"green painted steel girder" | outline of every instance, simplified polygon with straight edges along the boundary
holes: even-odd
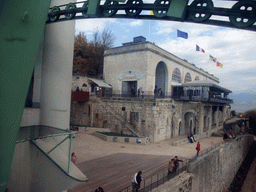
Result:
[[[256,0],[246,0],[235,3],[232,8],[228,8],[214,7],[213,0],[195,0],[188,6],[188,0],[157,0],[153,3],[144,3],[143,0],[106,0],[105,4],[100,4],[100,0],[89,0],[84,2],[71,3],[73,8],[71,9],[64,5],[56,6],[50,10],[48,23],[59,21],[74,19],[97,18],[124,18],[147,19],[188,22],[193,23],[198,23],[228,27],[256,31],[256,25],[253,24],[256,22]],[[225,21],[220,17],[228,17],[230,21]],[[125,15],[123,12],[117,12],[120,10],[125,11]],[[211,16],[219,16],[219,18],[214,18]],[[142,11],[148,11],[147,13],[145,12],[141,15]],[[152,14],[148,12],[152,10],[154,14]],[[75,15],[78,13],[82,13],[82,15]],[[83,4],[83,6],[79,6],[79,4]]]
[[[93,0],[89,1],[87,14],[90,15],[95,15],[99,14],[99,10],[100,2],[102,0],[94,0],[92,1]]]
[[[22,0],[24,1],[16,0],[0,0],[0,59],[1,57],[0,66],[0,143],[1,148],[0,155],[0,191],[5,191],[6,186],[10,170],[18,132],[22,116],[26,98],[36,59],[38,50],[42,36],[50,5],[51,0]]]
[[[180,18],[184,18],[185,16],[187,6],[188,2],[188,0],[172,0],[169,8],[167,14],[167,16],[172,17]]]

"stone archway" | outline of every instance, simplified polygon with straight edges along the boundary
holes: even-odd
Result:
[[[178,135],[181,135],[181,122],[179,122],[178,127]]]
[[[155,86],[157,86],[157,88],[162,90],[164,95],[165,94],[168,92],[168,72],[167,67],[165,63],[161,61],[162,62],[159,62],[156,68],[155,77]]]
[[[194,130],[195,126],[195,112],[193,111],[189,111],[185,113],[184,118],[184,128],[182,132],[184,133],[182,134],[186,134],[196,131]]]

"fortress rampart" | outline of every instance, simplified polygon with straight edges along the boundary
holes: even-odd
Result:
[[[189,163],[186,171],[167,182],[163,185],[151,191],[153,192],[177,192],[181,191],[206,192],[223,192],[227,190],[246,156],[254,140],[254,137],[250,135],[243,135],[231,140],[227,141],[218,147],[199,157]]]

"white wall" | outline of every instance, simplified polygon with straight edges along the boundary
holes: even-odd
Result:
[[[130,46],[124,46],[111,49],[105,51],[104,64],[104,76],[107,83],[111,84],[114,90],[122,90],[122,81],[138,81],[137,87],[141,87],[145,91],[149,91],[153,92],[155,85],[155,78],[156,68],[159,62],[164,62],[167,68],[168,84],[167,92],[171,92],[172,74],[175,68],[179,68],[181,75],[181,83],[184,83],[185,76],[188,71],[191,76],[191,80],[194,81],[196,76],[198,76],[200,80],[207,80],[211,82],[218,83],[218,78],[206,73],[198,68],[166,51],[156,46],[151,43],[140,43]],[[127,73],[131,70],[131,78],[127,75],[122,75],[123,73]],[[128,78],[119,78],[124,76]],[[140,74],[136,75],[135,73]]]

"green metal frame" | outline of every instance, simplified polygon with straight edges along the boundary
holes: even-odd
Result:
[[[25,104],[27,94],[37,55],[38,50],[46,22],[51,0],[22,0],[0,0],[0,56],[1,60],[0,65],[0,132],[0,144],[1,148],[0,155],[0,191],[5,191],[6,186],[10,170],[18,132]]]
[[[39,46],[43,33],[45,22],[54,22],[58,20],[61,15],[66,15],[63,20],[85,18],[103,18],[108,16],[101,15],[104,9],[111,10],[124,10],[128,9],[137,10],[153,10],[156,15],[139,15],[141,11],[137,11],[138,14],[130,15],[111,15],[112,18],[160,19],[164,20],[200,23],[237,28],[256,31],[256,26],[254,24],[256,19],[255,12],[255,1],[238,1],[231,9],[219,8],[214,8],[211,0],[207,0],[208,4],[206,8],[198,7],[196,3],[189,6],[187,4],[188,0],[174,0],[168,5],[156,4],[161,0],[156,0],[155,4],[143,4],[135,5],[129,4],[108,6],[100,5],[100,0],[92,0],[85,2],[83,7],[75,8],[69,4],[70,8],[66,10],[60,10],[60,6],[52,8],[48,14],[51,0],[0,0],[0,56],[1,60],[0,69],[0,142],[1,149],[0,156],[0,192],[5,190],[10,170],[18,132],[28,90]],[[211,15],[225,16],[229,16],[230,22],[210,20]],[[241,7],[250,7],[253,11],[241,10]],[[71,14],[82,13],[82,16],[75,17]],[[124,2],[124,0],[112,0],[118,2]],[[200,14],[199,18],[194,17],[195,14]],[[249,21],[243,23],[245,17]],[[155,10],[160,10],[161,14]],[[236,18],[242,18],[240,21]],[[169,0],[162,0],[167,2]],[[201,0],[194,0],[197,2]],[[207,15],[207,17],[200,16]]]
[[[55,163],[56,163],[64,170],[69,174],[70,174],[70,170],[71,158],[72,151],[73,135],[77,132],[73,132],[73,131],[68,133],[52,134],[43,136],[39,138],[26,140],[17,141],[17,143],[28,141],[30,141],[42,150],[46,154],[49,156],[52,151],[53,151],[68,139],[70,139],[69,147],[68,162],[68,168],[67,170],[59,164],[57,160],[55,160],[52,156],[51,159],[54,159]],[[66,137],[57,144],[51,149],[49,151],[45,151],[45,149],[44,149],[37,144],[36,140],[39,139],[50,137],[63,136],[65,135],[69,135]]]
[[[256,22],[256,0],[241,0],[234,4],[233,8],[215,7],[212,0],[195,0],[188,6],[188,0],[157,0],[153,3],[143,3],[143,0],[136,0],[136,3],[132,3],[128,0],[106,0],[105,4],[100,4],[100,0],[87,0],[89,1],[73,3],[52,7],[49,12],[49,19],[47,23],[73,19],[98,18],[123,18],[146,19],[152,19],[174,21],[198,23],[244,29],[247,30],[256,31],[256,26],[252,24]],[[229,16],[229,21],[225,21],[221,18],[224,18]],[[118,12],[120,10],[124,10],[126,14]],[[78,13],[82,13],[82,15],[75,15]],[[153,16],[149,11],[153,11]],[[219,17],[212,18],[213,15]],[[148,11],[146,14],[146,12],[140,13],[143,11]]]

